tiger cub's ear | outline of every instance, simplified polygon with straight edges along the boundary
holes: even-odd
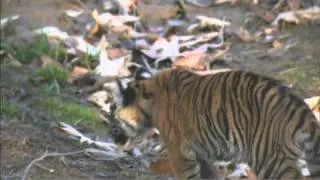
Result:
[[[122,105],[124,106],[128,105],[132,103],[135,97],[135,89],[131,84],[133,83],[126,83],[124,84],[120,79],[116,78],[116,81],[118,88],[117,92],[114,93],[114,97],[116,97],[117,103]]]

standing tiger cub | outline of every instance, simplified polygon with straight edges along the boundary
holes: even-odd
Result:
[[[214,162],[221,161],[229,161],[239,163],[247,163],[256,174],[259,179],[264,178],[298,178],[303,176],[320,177],[320,125],[307,105],[287,88],[281,85],[275,80],[249,72],[239,71],[233,71],[223,72],[211,75],[199,75],[185,69],[172,69],[151,78],[130,83],[125,87],[118,81],[121,100],[116,114],[118,119],[122,122],[124,130],[129,138],[134,138],[144,133],[152,127],[157,127],[166,146],[172,170],[177,178],[216,178]]]

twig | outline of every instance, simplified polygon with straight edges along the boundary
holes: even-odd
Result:
[[[287,0],[280,0],[276,3],[278,4],[275,4],[275,5],[272,9],[273,12],[280,8],[286,1]]]
[[[26,168],[23,175],[22,180],[26,180],[27,179],[28,173],[32,167],[34,165],[38,162],[46,158],[47,157],[64,156],[72,155],[77,154],[79,154],[85,152],[81,150],[81,151],[70,152],[64,153],[49,153],[48,154],[47,149],[44,154],[40,157],[33,160]]]
[[[55,172],[55,170],[51,168],[46,167],[39,163],[36,163],[35,166],[36,166],[51,173]]]

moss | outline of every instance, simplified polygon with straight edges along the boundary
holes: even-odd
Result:
[[[94,128],[98,128],[100,120],[98,111],[95,108],[91,107],[87,107],[80,105],[77,103],[67,99],[56,96],[50,96],[38,101],[38,105],[46,111],[49,115],[62,120],[68,122],[72,124],[77,124],[82,123],[80,124],[88,125]]]
[[[11,102],[5,98],[4,97],[0,97],[1,98],[0,101],[0,114],[6,117],[12,118],[13,117],[19,116],[21,112],[20,111],[20,110],[15,103]]]

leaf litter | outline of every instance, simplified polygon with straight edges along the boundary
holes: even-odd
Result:
[[[194,70],[200,74],[216,73],[221,71],[210,70],[209,64],[215,60],[221,58],[228,53],[231,43],[224,43],[230,40],[225,34],[225,28],[231,27],[232,23],[222,18],[211,17],[200,15],[195,16],[196,21],[188,25],[189,21],[171,18],[166,20],[169,29],[187,26],[183,34],[174,32],[169,35],[164,32],[165,27],[159,27],[161,34],[156,30],[139,28],[142,19],[134,10],[140,1],[130,0],[122,1],[118,0],[104,1],[104,11],[99,13],[97,9],[90,10],[86,9],[68,9],[64,13],[75,20],[81,16],[88,16],[92,20],[82,29],[86,29],[86,34],[72,33],[63,31],[53,26],[44,27],[33,31],[37,34],[45,34],[50,41],[60,41],[67,53],[73,56],[73,60],[69,60],[66,64],[62,64],[45,56],[41,58],[44,64],[58,64],[58,66],[72,66],[71,80],[84,76],[92,76],[99,84],[97,91],[90,94],[88,101],[98,106],[106,114],[112,114],[112,97],[116,88],[115,83],[115,78],[120,78],[124,81],[132,81],[135,73],[140,69],[144,69],[153,75],[166,68],[183,67]],[[64,132],[77,138],[81,143],[92,145],[96,148],[88,148],[83,151],[88,156],[97,160],[114,160],[131,157],[136,161],[147,164],[146,169],[162,155],[162,150],[166,149],[161,142],[153,140],[150,136],[139,137],[136,141],[128,142],[123,147],[113,142],[96,141],[84,135],[69,124],[61,122],[60,127]],[[273,54],[275,49],[285,51],[290,48],[296,43],[289,35],[285,38],[277,33],[277,28],[282,21],[299,24],[303,21],[311,21],[320,19],[320,12],[318,6],[302,9],[299,1],[288,1],[289,11],[281,12],[274,18],[269,18],[269,26],[254,34],[243,28],[233,33],[246,43],[256,41],[270,44],[269,55]],[[232,0],[217,1],[215,2],[203,0],[204,1],[186,1],[189,3],[203,8],[224,3],[229,3],[233,5],[238,1]],[[79,65],[78,61],[84,54],[95,58],[97,63],[90,65],[93,71],[85,67]],[[305,100],[317,117],[320,117],[319,102],[319,97]],[[250,175],[244,165],[235,165],[236,169],[226,176],[237,174],[244,175]],[[1,29],[21,16],[17,16],[1,19]],[[116,56],[110,55],[112,48],[120,48],[125,51]],[[120,44],[127,40],[134,45],[128,49]],[[138,52],[141,62],[134,61],[133,51]],[[109,39],[110,34],[119,36],[114,42]],[[116,120],[105,118],[110,125]],[[116,8],[120,13],[116,14],[110,11]],[[260,1],[252,1],[253,4],[258,5]],[[220,69],[225,72],[231,69]],[[210,55],[211,59],[206,59]],[[103,80],[98,82],[99,78]],[[118,166],[124,167],[124,164]]]

